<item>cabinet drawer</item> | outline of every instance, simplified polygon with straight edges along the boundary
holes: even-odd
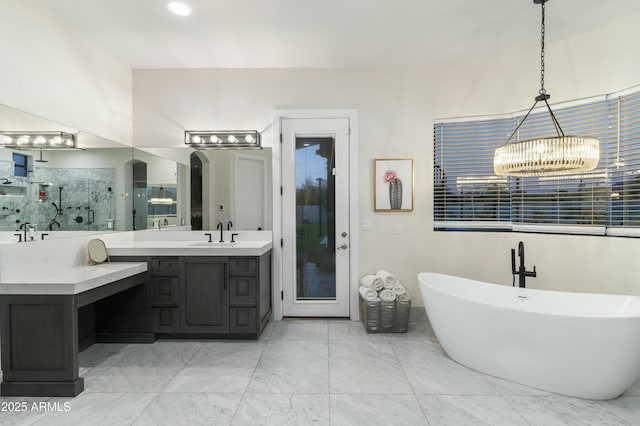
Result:
[[[152,275],[178,275],[179,265],[178,258],[164,257],[155,257],[150,259],[150,271]]]
[[[151,300],[152,304],[177,304],[178,296],[177,298],[178,286],[178,277],[168,276],[153,276],[151,279]]]
[[[255,258],[251,257],[233,257],[229,259],[229,268],[230,275],[249,276],[255,276],[257,272],[257,262]]]
[[[165,308],[159,307],[161,308],[153,308],[153,331],[163,333],[174,333],[178,331],[177,308]]]
[[[247,334],[254,334],[258,332],[258,325],[256,309],[254,308],[230,308],[230,333]]]

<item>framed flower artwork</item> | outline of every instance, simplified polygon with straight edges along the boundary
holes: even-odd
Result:
[[[406,212],[413,211],[414,185],[414,180],[413,159],[407,158],[398,158],[394,159],[374,159],[374,212]]]

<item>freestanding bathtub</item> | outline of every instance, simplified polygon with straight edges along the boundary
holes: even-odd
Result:
[[[544,390],[581,398],[603,400],[617,398],[640,376],[640,297],[617,295],[571,293],[529,289],[493,284],[436,273],[419,273],[418,279],[427,314],[436,335],[447,354],[456,361],[473,369],[498,377]]]

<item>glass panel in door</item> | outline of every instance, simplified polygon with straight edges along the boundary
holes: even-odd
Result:
[[[336,300],[336,256],[335,233],[335,177],[333,171],[335,167],[335,137],[297,136],[295,140],[296,219],[296,271],[295,300]]]

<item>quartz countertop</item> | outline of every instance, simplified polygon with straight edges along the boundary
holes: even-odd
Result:
[[[204,239],[200,241],[174,241],[170,240],[150,241],[117,242],[107,243],[107,251],[110,256],[259,256],[268,252],[272,247],[272,241],[239,241],[235,243],[227,242],[223,244],[216,242],[214,237],[214,242],[209,243]]]
[[[147,264],[143,262],[114,262],[101,264],[70,267],[45,272],[39,271],[32,273],[27,272],[19,279],[15,279],[10,282],[0,282],[0,294],[7,295],[74,295],[142,273],[147,271]]]

